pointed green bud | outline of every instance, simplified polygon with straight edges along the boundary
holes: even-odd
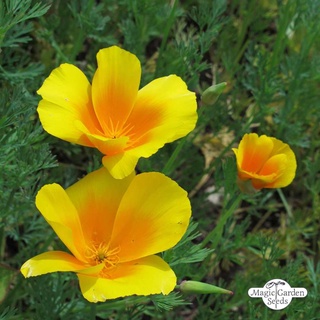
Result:
[[[220,95],[225,89],[227,85],[227,83],[225,82],[224,82],[214,85],[211,86],[204,91],[201,97],[201,101],[202,101],[204,105],[213,105],[218,99]]]
[[[191,281],[187,280],[189,281],[183,281],[180,285],[176,286],[184,293],[203,294],[216,294],[214,293],[222,294],[226,294],[233,295],[233,292],[213,285],[196,281]]]

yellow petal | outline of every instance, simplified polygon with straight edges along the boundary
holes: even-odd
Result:
[[[49,133],[57,137],[67,141],[87,146],[92,146],[91,142],[84,136],[82,132],[77,129],[74,123],[76,121],[80,121],[93,133],[101,132],[101,128],[97,120],[92,106],[91,97],[91,86],[86,77],[78,68],[70,64],[62,64],[61,66],[53,70],[49,77],[45,80],[42,86],[37,92],[44,99],[39,102],[38,111],[40,120],[45,130]]]
[[[113,128],[122,127],[130,113],[137,95],[140,83],[141,71],[140,63],[136,56],[118,47],[115,46],[103,49],[98,52],[97,56],[98,68],[94,76],[92,84],[92,93],[94,108],[100,123],[106,134]]]
[[[272,141],[273,141],[274,147],[271,155],[281,154],[285,154],[288,156],[292,156],[295,158],[293,151],[291,149],[288,144],[285,143],[278,139],[271,137]]]
[[[134,125],[134,135],[132,136],[133,144],[130,149],[140,146],[139,150],[140,156],[148,157],[154,153],[166,143],[171,142],[186,135],[194,129],[197,119],[197,114],[196,110],[197,106],[195,93],[188,90],[184,81],[180,77],[173,75],[154,80],[139,91],[133,110],[127,122]]]
[[[106,301],[104,300],[134,295],[169,294],[174,288],[176,284],[176,277],[174,273],[167,263],[157,256],[149,256],[141,259],[125,263],[119,264],[112,275],[112,278],[98,278],[78,273],[78,276],[81,290],[84,297],[91,302]]]
[[[103,135],[99,134],[94,134],[90,133],[88,129],[79,121],[76,121],[75,126],[88,138],[92,145],[98,149],[103,154],[112,156],[124,152],[127,143],[129,139],[128,137],[124,136],[122,136],[118,138],[109,138]]]
[[[76,272],[83,269],[86,269],[86,267],[82,262],[78,260],[73,256],[67,253],[60,251],[50,251],[38,255],[30,259],[23,264],[20,270],[24,277],[31,277],[54,272],[62,271],[64,272],[69,271]]]
[[[247,172],[243,170],[239,169],[238,174],[239,178],[242,180],[246,180],[251,179],[260,180],[265,183],[263,184],[270,183],[275,180],[276,174],[277,173],[272,173],[268,175],[263,175],[255,173]]]
[[[292,182],[294,178],[296,173],[297,165],[296,158],[294,153],[288,144],[284,143],[276,138],[272,138],[274,143],[274,147],[273,154],[284,154],[286,157],[286,166],[284,170],[283,169],[283,174],[279,177],[275,183],[275,188],[281,188],[287,186]]]
[[[131,150],[125,151],[128,140],[128,137],[125,136],[114,139],[107,138],[102,136],[94,135],[90,134],[84,126],[78,121],[77,125],[81,131],[85,133],[88,138],[96,148],[100,150],[105,155],[102,160],[104,167],[108,169],[112,176],[117,179],[122,179],[126,177],[131,174],[134,170],[137,164],[138,160],[140,156],[139,150]]]
[[[254,133],[249,134],[245,134],[240,143],[238,149],[235,153],[237,157],[237,163],[238,167],[247,172],[258,173],[270,156],[274,146],[273,142],[271,138],[264,135],[260,136]]]
[[[295,176],[295,170],[296,168],[292,166],[291,168],[290,168],[289,164],[287,167],[279,177],[274,183],[273,188],[282,188],[288,186],[293,180]]]
[[[259,173],[259,175],[263,176],[268,175],[274,174],[277,176],[283,172],[286,168],[287,156],[284,154],[277,154],[275,155],[270,157],[264,164]]]
[[[134,170],[137,164],[139,157],[137,156],[130,150],[131,151],[123,152],[123,153],[112,156],[105,156],[102,160],[104,167],[106,167],[112,176],[116,179],[122,179],[126,177],[131,174]]]
[[[272,187],[271,187],[276,179],[277,175],[278,174],[275,173],[265,176],[254,174],[253,174],[251,178],[253,187],[257,190],[259,190],[263,188],[274,188]]]
[[[191,214],[191,209],[189,200],[186,191],[181,188],[177,183],[160,173],[151,172],[137,175],[133,180],[122,199],[117,214],[114,224],[110,248],[119,246],[121,250],[119,254],[120,262],[130,261],[166,250],[172,247],[181,239],[187,228]]]
[[[126,178],[121,180],[115,180],[104,167],[89,174],[67,189],[66,193],[72,202],[77,211],[85,238],[87,243],[90,243],[93,239],[98,242],[109,242],[115,217],[117,211],[122,198],[134,176],[134,173]]]
[[[239,178],[243,180],[251,179],[253,187],[257,190],[264,188],[275,188],[275,182],[280,179],[286,169],[287,157],[283,154],[273,156],[267,160],[259,172],[260,173],[253,173],[244,171],[240,167],[238,174]]]
[[[77,211],[64,189],[59,184],[50,184],[42,187],[36,197],[36,205],[43,216],[50,225],[61,240],[76,257],[80,260],[83,258],[82,251],[85,246],[84,238]]]
[[[271,172],[276,173],[276,176],[273,181],[265,186],[265,188],[280,188],[284,187],[288,185],[293,181],[295,174],[296,166],[292,166],[289,161],[290,161],[287,155],[285,154],[277,154],[270,158],[266,163],[262,170],[261,174],[268,173],[270,174]]]

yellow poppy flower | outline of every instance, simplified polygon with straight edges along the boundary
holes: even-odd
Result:
[[[134,169],[140,157],[148,158],[166,143],[171,142],[188,134],[195,126],[197,118],[195,93],[188,91],[186,84],[180,77],[173,75],[156,79],[139,90],[141,71],[140,62],[136,56],[118,47],[114,46],[99,51],[97,55],[98,67],[94,75],[91,85],[82,71],[72,64],[62,64],[51,73],[37,93],[43,97],[38,106],[39,117],[44,129],[54,136],[67,141],[85,146],[97,148],[104,156],[102,160],[103,164],[110,172],[113,177],[120,179],[130,174]]]
[[[156,254],[172,247],[180,240],[187,228],[191,214],[191,208],[186,192],[171,179],[160,173],[143,173],[136,176],[132,174],[121,180],[114,179],[104,167],[92,173],[65,190],[58,184],[45,185],[38,193],[36,199],[36,206],[61,240],[71,252],[51,251],[43,253],[32,258],[23,264],[21,271],[25,277],[30,277],[58,271],[71,271],[77,273],[82,293],[87,300],[95,302],[132,295],[167,294],[173,290],[176,284],[176,277],[173,271],[165,261]]]
[[[251,185],[255,190],[259,190],[263,188],[281,188],[290,184],[294,180],[297,165],[295,156],[289,145],[275,138],[264,135],[260,136],[254,133],[245,134],[240,143],[238,148],[232,148],[236,156],[238,172],[238,181],[240,185],[240,188],[246,188],[246,183],[251,181]]]

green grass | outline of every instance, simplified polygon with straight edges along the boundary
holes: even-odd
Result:
[[[320,254],[319,249],[320,193],[320,0],[257,1],[223,0],[204,1],[110,0],[79,0],[61,1],[1,0],[0,5],[0,287],[0,319],[255,319],[319,319]],[[59,248],[61,244],[34,206],[35,195],[43,184],[55,182],[67,187],[88,172],[100,167],[101,157],[98,151],[66,143],[43,132],[36,110],[39,99],[36,91],[53,68],[66,61],[81,67],[91,80],[96,67],[95,56],[98,50],[116,44],[137,55],[142,65],[142,86],[158,76],[178,74],[198,96],[212,84],[227,82],[227,89],[213,105],[203,106],[199,98],[199,120],[196,128],[187,138],[167,145],[149,159],[141,159],[138,164],[138,171],[163,171],[189,192],[193,210],[193,223],[180,245],[162,254],[176,272],[179,282],[185,279],[207,282],[234,291],[234,295],[183,295],[176,290],[168,296],[132,297],[92,305],[82,297],[75,274],[68,273],[51,274],[25,280],[19,271],[20,266],[29,258],[52,247]],[[296,177],[291,185],[281,190],[263,190],[255,195],[234,199],[239,192],[235,184],[236,174],[235,160],[231,150],[247,131],[276,137],[289,144],[296,154],[298,165]],[[268,280],[282,278],[293,287],[305,287],[309,295],[303,299],[294,299],[288,307],[280,311],[269,310],[260,299],[252,299],[246,294],[250,287],[262,287]]]

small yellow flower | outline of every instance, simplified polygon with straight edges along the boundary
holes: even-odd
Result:
[[[173,75],[156,79],[139,90],[141,71],[140,62],[136,56],[118,47],[114,46],[99,51],[97,55],[98,67],[94,75],[91,85],[82,71],[72,64],[62,64],[51,73],[37,93],[42,96],[38,109],[40,120],[45,130],[54,136],[67,141],[85,146],[97,148],[104,156],[102,160],[103,164],[110,172],[113,177],[120,179],[129,175],[134,169],[140,157],[148,158],[166,143],[171,142],[188,134],[195,126],[197,119],[195,93],[188,91],[186,84],[180,77]]]
[[[71,252],[53,251],[46,252],[32,258],[23,264],[21,271],[25,277],[30,277],[58,271],[67,271],[76,272],[79,279],[81,291],[84,297],[91,302],[95,302],[132,295],[167,294],[173,290],[176,284],[176,277],[169,265],[156,254],[172,247],[178,242],[186,231],[191,213],[190,203],[185,191],[169,178],[160,173],[143,173],[136,176],[134,173],[121,180],[114,179],[104,167],[92,173],[65,190],[58,184],[45,185],[38,193],[36,199],[36,206],[61,240]]]
[[[297,165],[295,156],[289,145],[275,138],[264,135],[260,136],[254,133],[249,134],[245,134],[240,143],[238,148],[232,148],[236,156],[238,172],[238,181],[241,189],[247,189],[247,187],[253,187],[253,190],[259,190],[263,188],[281,188],[290,184],[294,180]]]

